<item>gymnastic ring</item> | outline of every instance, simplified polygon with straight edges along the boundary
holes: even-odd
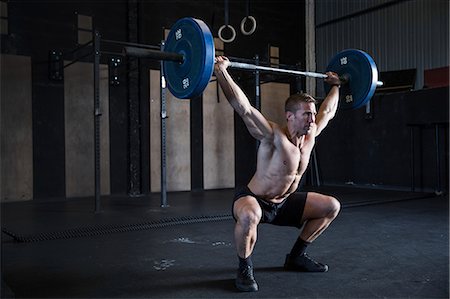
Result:
[[[256,21],[254,17],[252,16],[247,16],[242,19],[240,29],[241,27],[241,32],[245,35],[250,35],[254,33],[256,29]],[[245,30],[245,24],[247,20],[248,19],[252,22],[252,26],[250,30],[248,31]]]
[[[234,40],[236,36],[236,32],[234,28],[230,25],[223,25],[219,28],[218,33],[218,35],[221,40],[226,43],[230,43],[230,42],[234,41]],[[222,33],[222,32],[225,28],[229,28],[232,34],[232,36],[228,39],[223,38]]]

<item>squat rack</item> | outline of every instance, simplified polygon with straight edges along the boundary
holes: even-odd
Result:
[[[94,80],[94,91],[93,95],[94,105],[94,179],[95,201],[94,212],[99,214],[101,207],[100,198],[101,190],[100,149],[100,128],[102,112],[101,111],[101,107],[99,85],[100,80],[99,76],[100,54],[100,43],[101,39],[99,31],[95,30],[93,32],[93,38],[89,41],[77,47],[65,54],[73,54],[92,45],[92,51],[89,51],[87,54],[77,57],[70,62],[64,65],[64,59],[59,56],[63,56],[63,53],[55,50],[50,50],[49,67],[49,78],[53,80],[63,80],[63,69],[68,67],[93,54],[94,58],[93,70]]]

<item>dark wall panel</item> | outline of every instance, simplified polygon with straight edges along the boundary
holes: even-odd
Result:
[[[328,128],[319,136],[317,144],[318,157],[322,176],[325,183],[342,185],[346,184],[371,187],[386,188],[409,189],[411,185],[411,132],[408,124],[420,124],[422,129],[416,128],[414,132],[415,143],[414,148],[415,176],[414,180],[417,188],[425,190],[435,190],[437,181],[435,137],[432,122],[443,122],[447,124],[443,127],[448,127],[449,95],[448,88],[443,88],[382,95],[376,95],[372,100],[372,117],[367,117],[364,109],[348,111],[339,111],[336,117],[330,123]],[[440,141],[441,181],[448,191],[448,129],[441,129],[439,136]]]
[[[62,82],[53,82],[48,79],[48,67],[46,62],[48,53],[37,49],[33,49],[32,58],[32,93],[33,113],[32,117],[33,121],[33,158],[34,198],[38,200],[50,198],[64,198],[65,194],[65,161],[64,116],[64,87]]]
[[[267,59],[268,44],[280,47],[280,63],[294,64],[299,62],[304,66],[305,57],[304,12],[304,1],[251,1],[250,13],[257,20],[257,28],[254,34],[245,37],[240,31],[240,24],[245,15],[245,1],[229,2],[229,24],[235,28],[237,35],[233,42],[225,44],[225,55],[251,58],[257,53],[263,61]],[[218,30],[224,23],[224,7],[223,2],[198,0],[186,2],[156,1],[141,2],[143,32],[141,35],[143,43],[158,44],[161,39],[161,27],[169,28],[180,18],[190,16],[202,19],[211,29],[213,36],[218,37]]]
[[[65,156],[64,131],[64,91],[63,86],[50,88],[35,84],[33,87],[33,161],[34,167],[33,171],[34,185],[34,199],[60,198],[65,196],[65,165],[64,160]]]
[[[191,190],[195,191],[204,190],[203,171],[203,154],[204,156],[203,147],[203,117],[202,119],[203,107],[202,96],[196,98],[191,101],[190,109],[191,123],[190,121],[191,131]]]
[[[128,132],[128,106],[126,85],[122,78],[122,81],[119,86],[114,86],[109,88],[110,130],[110,156],[111,162],[110,169],[111,173],[110,177],[111,181],[111,194],[127,194],[128,188],[128,173],[127,168],[128,154],[128,144],[127,140]],[[125,73],[125,67],[123,66],[118,70],[121,74]]]

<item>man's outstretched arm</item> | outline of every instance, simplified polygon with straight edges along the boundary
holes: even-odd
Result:
[[[317,124],[316,136],[320,134],[327,125],[330,120],[334,117],[337,111],[339,99],[339,87],[341,83],[339,78],[336,73],[329,72],[327,73],[328,77],[324,80],[329,84],[333,86],[332,87],[320,107],[316,119],[316,126]]]
[[[258,140],[269,139],[273,137],[273,130],[271,125],[259,111],[251,105],[247,97],[238,85],[234,81],[228,71],[229,62],[227,58],[220,56],[216,58],[216,62],[214,70],[217,80],[227,99],[233,108],[243,120],[251,135]]]

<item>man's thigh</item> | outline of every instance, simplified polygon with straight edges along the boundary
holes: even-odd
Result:
[[[307,220],[314,219],[323,218],[327,216],[333,208],[333,204],[334,198],[330,196],[318,193],[312,192],[308,192],[306,200],[303,214],[302,219],[303,222]]]

